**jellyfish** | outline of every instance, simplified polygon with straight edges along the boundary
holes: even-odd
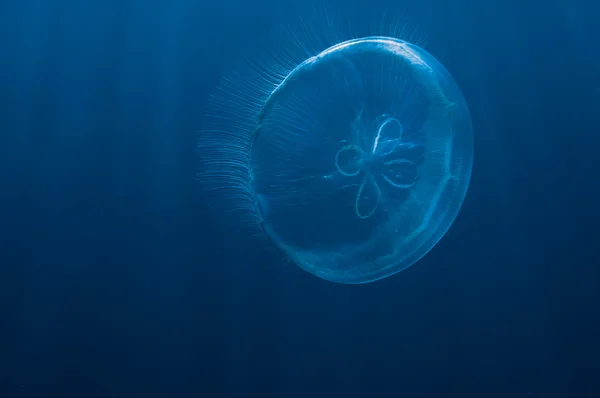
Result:
[[[218,94],[213,97],[210,125],[199,136],[200,181],[222,214],[230,214],[229,227],[238,231],[243,224],[249,236],[261,236],[293,263],[318,277],[333,282],[352,284],[372,282],[400,272],[423,258],[446,233],[457,216],[467,193],[473,161],[473,134],[469,110],[457,84],[443,65],[419,45],[392,34],[346,36],[310,33],[297,36],[276,34],[275,44],[253,64],[247,63],[222,81]]]

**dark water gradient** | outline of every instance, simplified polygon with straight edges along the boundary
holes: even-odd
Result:
[[[303,2],[245,1],[74,1],[25,0],[0,2],[0,397],[407,397],[411,398],[450,397],[600,397],[600,336],[599,160],[600,75],[598,5],[590,0],[422,1],[332,1],[352,16],[403,11],[428,34],[428,50],[444,63],[459,83],[471,108],[476,134],[476,155],[472,186],[462,211],[447,237],[418,266],[376,284],[346,287],[321,281],[294,267],[279,266],[266,257],[241,258],[216,221],[208,215],[195,182],[194,143],[206,101],[223,71],[236,64],[250,36],[259,40],[288,9]]]

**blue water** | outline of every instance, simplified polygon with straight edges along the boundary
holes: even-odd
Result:
[[[223,73],[236,66],[250,41],[261,41],[274,25],[321,1],[131,1],[6,0],[0,3],[0,398],[243,397],[404,397],[411,398],[600,397],[600,252],[598,226],[600,222],[600,106],[599,5],[590,0],[330,1],[331,8],[355,19],[402,14],[426,36],[427,47],[452,73],[469,104],[475,132],[475,160],[470,189],[461,212],[446,237],[417,265],[383,281],[361,286],[339,285],[320,280],[292,265],[282,264],[256,246],[251,257],[207,209],[196,180],[196,141],[208,100]]]

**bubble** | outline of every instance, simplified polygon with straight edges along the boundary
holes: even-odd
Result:
[[[366,283],[386,277],[409,267],[430,251],[446,232],[456,218],[468,189],[473,157],[472,131],[469,111],[457,85],[443,66],[421,47],[393,37],[369,36],[338,43],[296,64],[255,108],[239,120],[240,131],[225,129],[215,131],[203,146],[209,171],[202,175],[203,183],[217,193],[215,197],[246,215],[293,263],[323,279],[343,283]],[[238,101],[235,95],[228,99],[224,96],[223,101]]]

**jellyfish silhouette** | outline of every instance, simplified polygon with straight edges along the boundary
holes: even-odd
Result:
[[[409,267],[428,253],[444,235],[456,218],[468,189],[473,157],[473,135],[469,111],[459,88],[442,64],[418,45],[398,38],[396,32],[386,35],[337,35],[327,15],[322,35],[306,29],[299,34],[277,35],[269,52],[224,79],[213,100],[210,127],[202,131],[199,142],[201,164],[200,181],[218,207],[234,215],[230,226],[237,228],[242,224],[266,238],[292,262],[320,278],[341,283],[366,283],[387,277]]]

